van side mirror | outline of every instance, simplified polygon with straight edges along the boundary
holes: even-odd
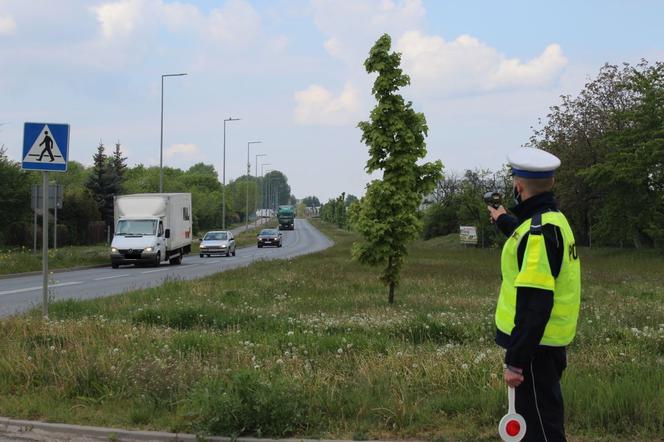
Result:
[[[170,229],[166,229],[165,232],[165,237],[166,239],[170,238]]]

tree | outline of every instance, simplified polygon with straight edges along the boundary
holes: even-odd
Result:
[[[119,194],[120,186],[120,180],[113,169],[112,165],[105,153],[105,148],[101,140],[96,153],[93,157],[93,166],[92,171],[86,183],[86,188],[88,189],[96,203],[102,219],[109,226],[113,226],[114,196]]]
[[[2,192],[0,192],[0,227],[0,244],[4,243],[3,238],[9,225],[16,222],[22,222],[29,218],[30,208],[30,178],[27,172],[20,169],[19,163],[13,161],[8,158],[6,154],[6,150],[4,146],[0,146],[0,186],[2,186]]]
[[[369,148],[369,159],[366,166],[367,173],[383,170],[383,179],[371,181],[358,210],[352,212],[356,218],[352,221],[363,238],[353,246],[353,255],[359,262],[371,265],[385,265],[380,279],[389,287],[388,302],[392,305],[404,258],[407,253],[407,243],[418,236],[421,229],[417,209],[424,195],[432,190],[436,181],[441,178],[442,162],[417,164],[427,154],[425,140],[428,130],[424,115],[413,110],[411,101],[406,103],[397,90],[410,84],[410,79],[400,68],[401,54],[394,52],[390,53],[391,40],[386,33],[378,39],[364,65],[368,73],[378,73],[372,92],[378,103],[370,114],[370,121],[359,122],[358,126],[362,132],[362,140]]]
[[[122,156],[121,145],[119,141],[115,145],[115,149],[113,155],[110,159],[112,172],[118,180],[117,187],[118,193],[121,193],[123,184],[125,177],[127,166],[126,162],[127,158]]]
[[[561,206],[574,229],[577,243],[588,245],[595,243],[614,245],[632,243],[636,246],[664,243],[664,227],[662,223],[664,192],[661,179],[664,168],[662,140],[664,81],[664,63],[649,64],[643,61],[635,66],[625,64],[621,67],[607,64],[601,68],[597,77],[586,84],[578,97],[564,96],[560,105],[551,107],[545,124],[534,132],[529,144],[551,152],[561,159],[562,164],[556,175],[555,191]]]
[[[321,204],[317,196],[308,196],[304,198],[303,198],[302,202],[305,206],[306,207],[319,207]]]
[[[277,170],[272,170],[264,176],[263,182],[265,194],[263,203],[265,207],[272,208],[276,205],[284,205],[290,203],[291,189],[288,183],[287,177],[281,172]]]

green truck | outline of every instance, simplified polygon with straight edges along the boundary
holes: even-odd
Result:
[[[279,225],[279,230],[294,230],[294,218],[295,210],[294,206],[290,205],[283,205],[278,207],[277,213],[277,217]]]

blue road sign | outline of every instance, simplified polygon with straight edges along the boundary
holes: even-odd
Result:
[[[22,169],[26,170],[49,171],[57,171],[62,172],[67,171],[69,134],[69,124],[35,123],[25,123],[24,128]]]

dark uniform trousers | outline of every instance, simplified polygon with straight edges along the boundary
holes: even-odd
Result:
[[[563,372],[566,367],[566,347],[558,347],[538,346],[530,365],[523,369],[524,381],[515,391],[515,407],[517,412],[523,416],[526,421],[527,429],[523,442],[558,442],[565,441],[563,399],[560,384],[560,380]]]

